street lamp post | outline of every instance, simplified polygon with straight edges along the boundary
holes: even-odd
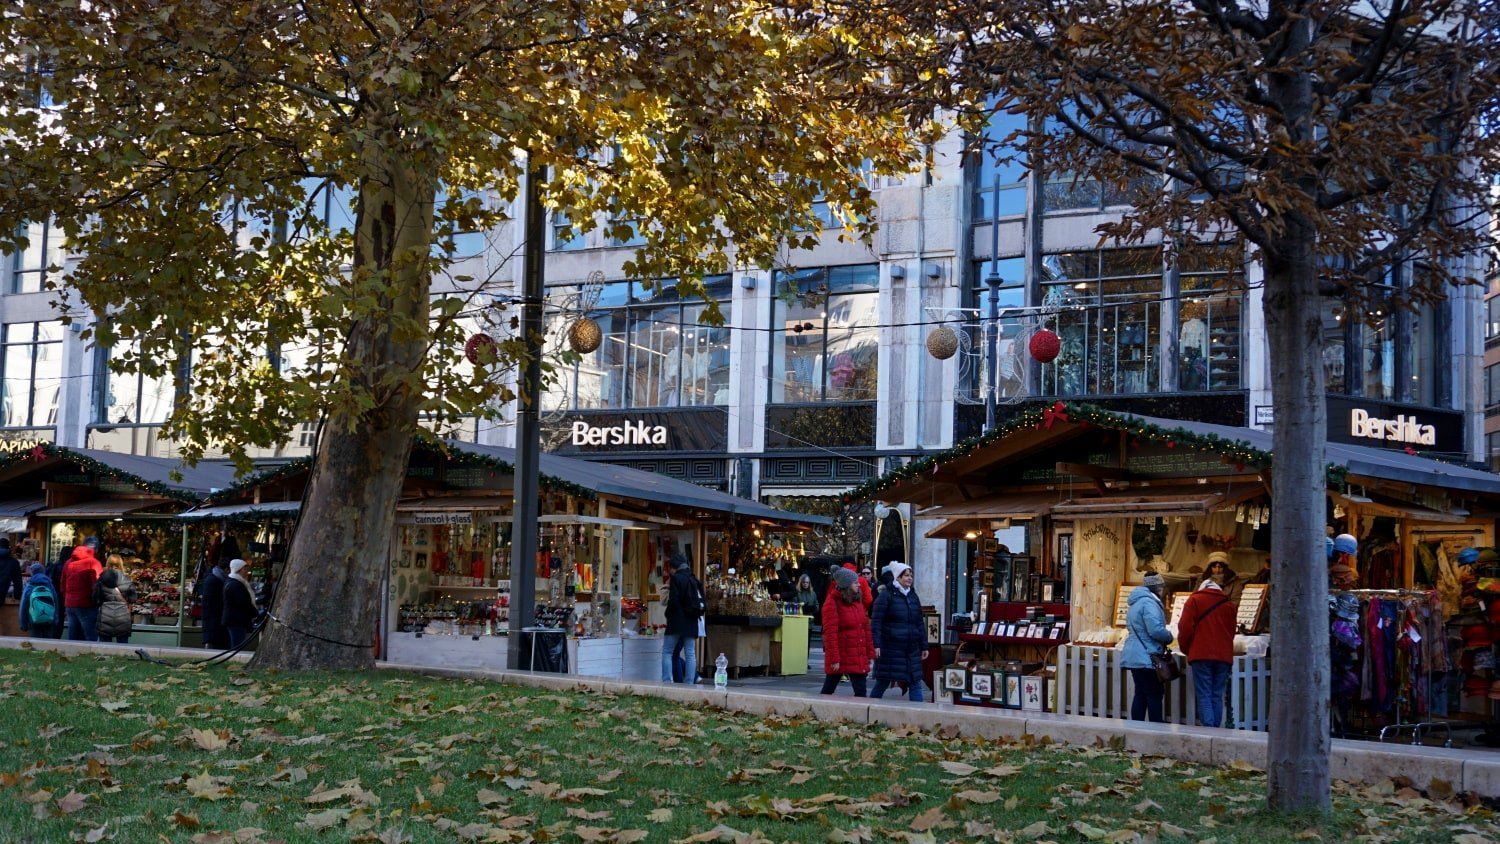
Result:
[[[998,172],[993,183],[990,222],[990,270],[986,279],[988,291],[988,310],[984,329],[986,338],[985,365],[985,432],[991,432],[996,427],[998,374],[997,347],[998,343],[999,293],[1002,280],[998,272],[998,227],[1000,188]]]
[[[513,485],[513,523],[511,541],[511,601],[507,648],[507,666],[512,669],[520,669],[524,654],[523,629],[532,626],[535,606],[535,579],[532,575],[538,543],[539,495],[539,410],[541,398],[541,359],[544,329],[542,315],[544,260],[544,212],[540,196],[540,185],[546,171],[529,156],[524,201],[524,228],[523,289],[520,329],[525,347],[525,358],[522,371],[516,432],[516,456]]]

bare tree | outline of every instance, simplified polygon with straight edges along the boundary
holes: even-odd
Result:
[[[1327,296],[1361,297],[1374,274],[1391,272],[1401,281],[1395,305],[1404,308],[1445,297],[1447,286],[1480,281],[1489,202],[1486,175],[1495,171],[1496,143],[1490,127],[1497,108],[1496,27],[1500,13],[1492,0],[1032,0],[851,3],[836,14],[873,32],[893,29],[935,33],[919,50],[892,58],[891,65],[915,122],[947,109],[972,130],[998,109],[1027,115],[1030,128],[1000,142],[1028,147],[1032,160],[1053,173],[1100,181],[1131,204],[1121,220],[1100,226],[1101,242],[1162,241],[1173,251],[1207,241],[1234,240],[1264,269],[1263,307],[1269,344],[1275,412],[1272,547],[1275,662],[1270,729],[1270,806],[1284,810],[1329,808],[1329,671],[1324,554],[1325,380],[1320,358],[1322,306]]]

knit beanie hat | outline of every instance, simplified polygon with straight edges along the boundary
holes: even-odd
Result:
[[[1145,576],[1143,583],[1144,586],[1154,591],[1160,590],[1164,590],[1166,585],[1165,579],[1159,574],[1152,573]]]
[[[849,589],[856,585],[858,578],[857,573],[841,567],[833,570],[833,580],[837,589]]]
[[[247,564],[245,560],[241,559],[235,559],[230,561],[229,568],[231,574],[235,574],[244,569]]]
[[[886,566],[885,570],[891,574],[893,581],[900,578],[904,572],[911,570],[910,566],[899,561],[893,561]]]

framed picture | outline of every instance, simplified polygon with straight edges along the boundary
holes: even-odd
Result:
[[[1009,708],[1016,709],[1021,709],[1023,705],[1022,684],[1022,678],[1019,674],[1007,673],[1005,677],[1005,694],[1004,705]]]
[[[975,671],[969,675],[969,690],[973,695],[985,699],[992,698],[994,687],[994,675],[986,671]]]
[[[1051,712],[1057,712],[1057,682],[1055,678],[1048,677],[1045,684],[1046,688],[1046,693],[1045,697],[1046,703],[1046,711]]]
[[[1046,691],[1044,677],[1038,676],[1027,676],[1019,678],[1022,701],[1022,709],[1029,711],[1043,711]]]
[[[1015,601],[1026,601],[1030,582],[1030,558],[1017,556],[1012,561],[1010,583],[1011,581],[1010,600]]]
[[[412,567],[412,552],[408,549],[404,549],[399,552],[399,568],[408,569]]]
[[[967,687],[967,670],[961,667],[949,667],[944,669],[944,684],[946,689],[951,692],[964,692]]]
[[[1026,600],[1035,602],[1040,601],[1042,576],[1037,573],[1032,573],[1029,577]]]
[[[1055,590],[1056,585],[1055,581],[1048,580],[1042,583],[1041,590],[1041,602],[1046,603],[1054,602]]]
[[[928,644],[941,641],[942,629],[942,623],[941,618],[937,613],[935,608],[930,612],[924,607],[923,613],[925,624]]]
[[[428,564],[428,554],[425,552],[419,552],[415,554],[414,563],[414,567],[418,569],[426,569]]]

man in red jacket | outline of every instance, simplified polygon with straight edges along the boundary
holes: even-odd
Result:
[[[1200,726],[1220,727],[1223,721],[1225,692],[1234,654],[1234,643],[1237,609],[1218,583],[1206,579],[1187,601],[1178,625],[1178,641],[1191,667],[1197,703],[1197,715]]]
[[[93,548],[87,545],[78,545],[63,568],[60,587],[66,614],[69,639],[77,641],[98,641],[98,607],[94,599],[94,587],[103,569],[96,556]]]

